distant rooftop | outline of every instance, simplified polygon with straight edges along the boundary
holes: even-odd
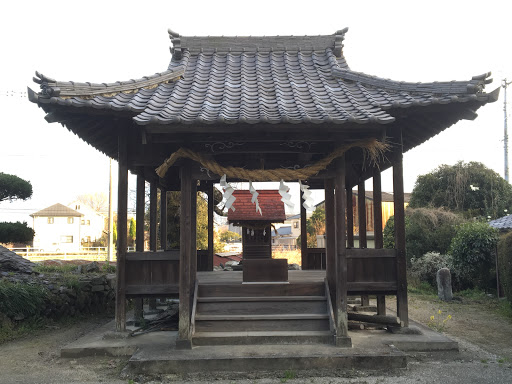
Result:
[[[492,227],[498,229],[512,229],[512,215],[508,215],[498,219],[490,221],[489,224]]]
[[[53,205],[30,215],[32,217],[79,217],[83,216],[83,214],[64,205],[59,203]]]

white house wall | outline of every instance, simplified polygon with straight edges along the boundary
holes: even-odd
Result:
[[[72,217],[73,223],[68,223],[68,217],[53,217],[53,224],[48,223],[48,217],[40,216],[36,216],[34,219],[34,229],[35,233],[34,242],[34,247],[49,252],[59,251],[62,252],[79,252],[81,243],[80,222],[80,217]],[[70,236],[72,237],[72,242],[69,243],[65,241],[71,239]]]

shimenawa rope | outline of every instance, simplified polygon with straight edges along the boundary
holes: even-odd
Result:
[[[376,139],[366,139],[339,147],[331,153],[311,166],[299,169],[275,169],[261,170],[257,169],[249,170],[240,167],[222,166],[215,161],[207,158],[201,154],[186,148],[181,148],[175,152],[160,166],[155,171],[160,177],[164,177],[169,168],[180,158],[187,158],[195,161],[199,163],[205,168],[218,175],[227,175],[227,177],[240,179],[250,181],[276,181],[283,180],[288,181],[305,180],[325,169],[332,161],[341,156],[350,149],[357,147],[362,148],[371,162],[375,162],[390,148],[390,144]]]

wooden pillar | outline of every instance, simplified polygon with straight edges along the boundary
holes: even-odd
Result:
[[[335,168],[336,172],[335,181],[335,201],[336,261],[335,318],[336,316],[336,337],[335,342],[336,346],[340,346],[351,347],[351,341],[348,335],[347,300],[347,273],[346,250],[346,210],[345,159],[343,155],[335,161]]]
[[[367,248],[367,228],[366,205],[365,180],[361,180],[358,184],[358,197],[357,201],[358,211],[359,233],[359,249]],[[361,297],[361,306],[369,306],[369,295],[363,294]]]
[[[382,216],[382,199],[381,178],[381,174],[379,168],[375,168],[373,172],[373,183],[374,225],[374,233],[375,249],[383,249],[383,239]],[[386,315],[385,295],[377,295],[377,315]]]
[[[128,193],[128,152],[127,137],[124,132],[118,135],[118,205],[117,228],[118,232],[117,241],[117,264],[116,273],[117,277],[116,292],[116,308],[115,313],[116,331],[126,331],[126,277],[125,273],[126,269],[127,237],[127,215]]]
[[[358,183],[358,210],[359,232],[359,248],[367,248],[367,231],[366,208],[366,200],[365,185],[365,181],[363,180]]]
[[[403,327],[408,327],[409,322],[408,317],[407,286],[406,266],[405,221],[404,193],[403,176],[403,158],[402,149],[400,145],[394,158],[393,165],[393,185],[394,207],[395,246],[397,253],[397,258],[396,262],[397,270],[397,314]],[[400,134],[400,144],[402,142]]]
[[[136,252],[144,252],[144,226],[145,204],[145,181],[142,175],[137,175],[136,203]],[[143,298],[136,298],[134,301],[134,318],[136,322],[140,322],[143,318]]]
[[[207,187],[208,203],[208,252],[207,271],[213,271],[214,246],[214,204],[214,182],[209,182]]]
[[[157,251],[157,229],[157,186],[155,181],[150,181],[150,203],[149,234],[150,236],[149,241],[149,245],[150,251],[155,252]],[[149,310],[156,310],[157,308],[156,298],[149,298]]]
[[[192,204],[191,200],[192,194],[192,183],[190,162],[186,161],[180,170],[181,186],[180,228],[180,253],[179,276],[179,325],[178,336],[175,347],[184,349],[192,347],[191,338],[191,308],[190,303],[191,293],[190,289],[191,285],[190,279],[192,240]]]
[[[151,181],[150,184],[150,223],[149,227],[150,237],[150,245],[149,243],[150,251],[157,252],[157,186],[155,181]]]
[[[331,293],[331,298],[335,298],[336,274],[336,246],[335,215],[334,192],[334,179],[326,179],[324,183],[325,197],[326,243],[326,275]]]
[[[303,205],[303,194],[301,191],[300,204],[300,218],[301,240],[301,266],[303,270],[309,269],[308,261],[307,228],[306,223],[307,217],[306,210]]]
[[[353,204],[353,198],[352,187],[346,187],[346,199],[347,203],[346,207],[347,227],[347,248],[354,248],[354,227]]]
[[[191,242],[190,246],[191,248],[190,277],[191,293],[191,300],[193,299],[193,295],[197,272],[197,180],[192,180],[191,191]]]
[[[167,248],[167,190],[161,188],[160,209],[160,238],[161,248],[164,252]]]

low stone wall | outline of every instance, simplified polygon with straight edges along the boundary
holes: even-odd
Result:
[[[70,274],[50,273],[34,274],[21,274],[9,272],[0,272],[0,280],[6,280],[13,283],[22,284],[38,285],[44,288],[44,302],[39,310],[39,316],[56,319],[66,316],[72,316],[91,313],[100,313],[108,311],[114,308],[115,300],[115,274],[102,274],[98,273],[84,274]],[[16,315],[11,320],[19,321],[24,320],[25,316],[21,313]]]

